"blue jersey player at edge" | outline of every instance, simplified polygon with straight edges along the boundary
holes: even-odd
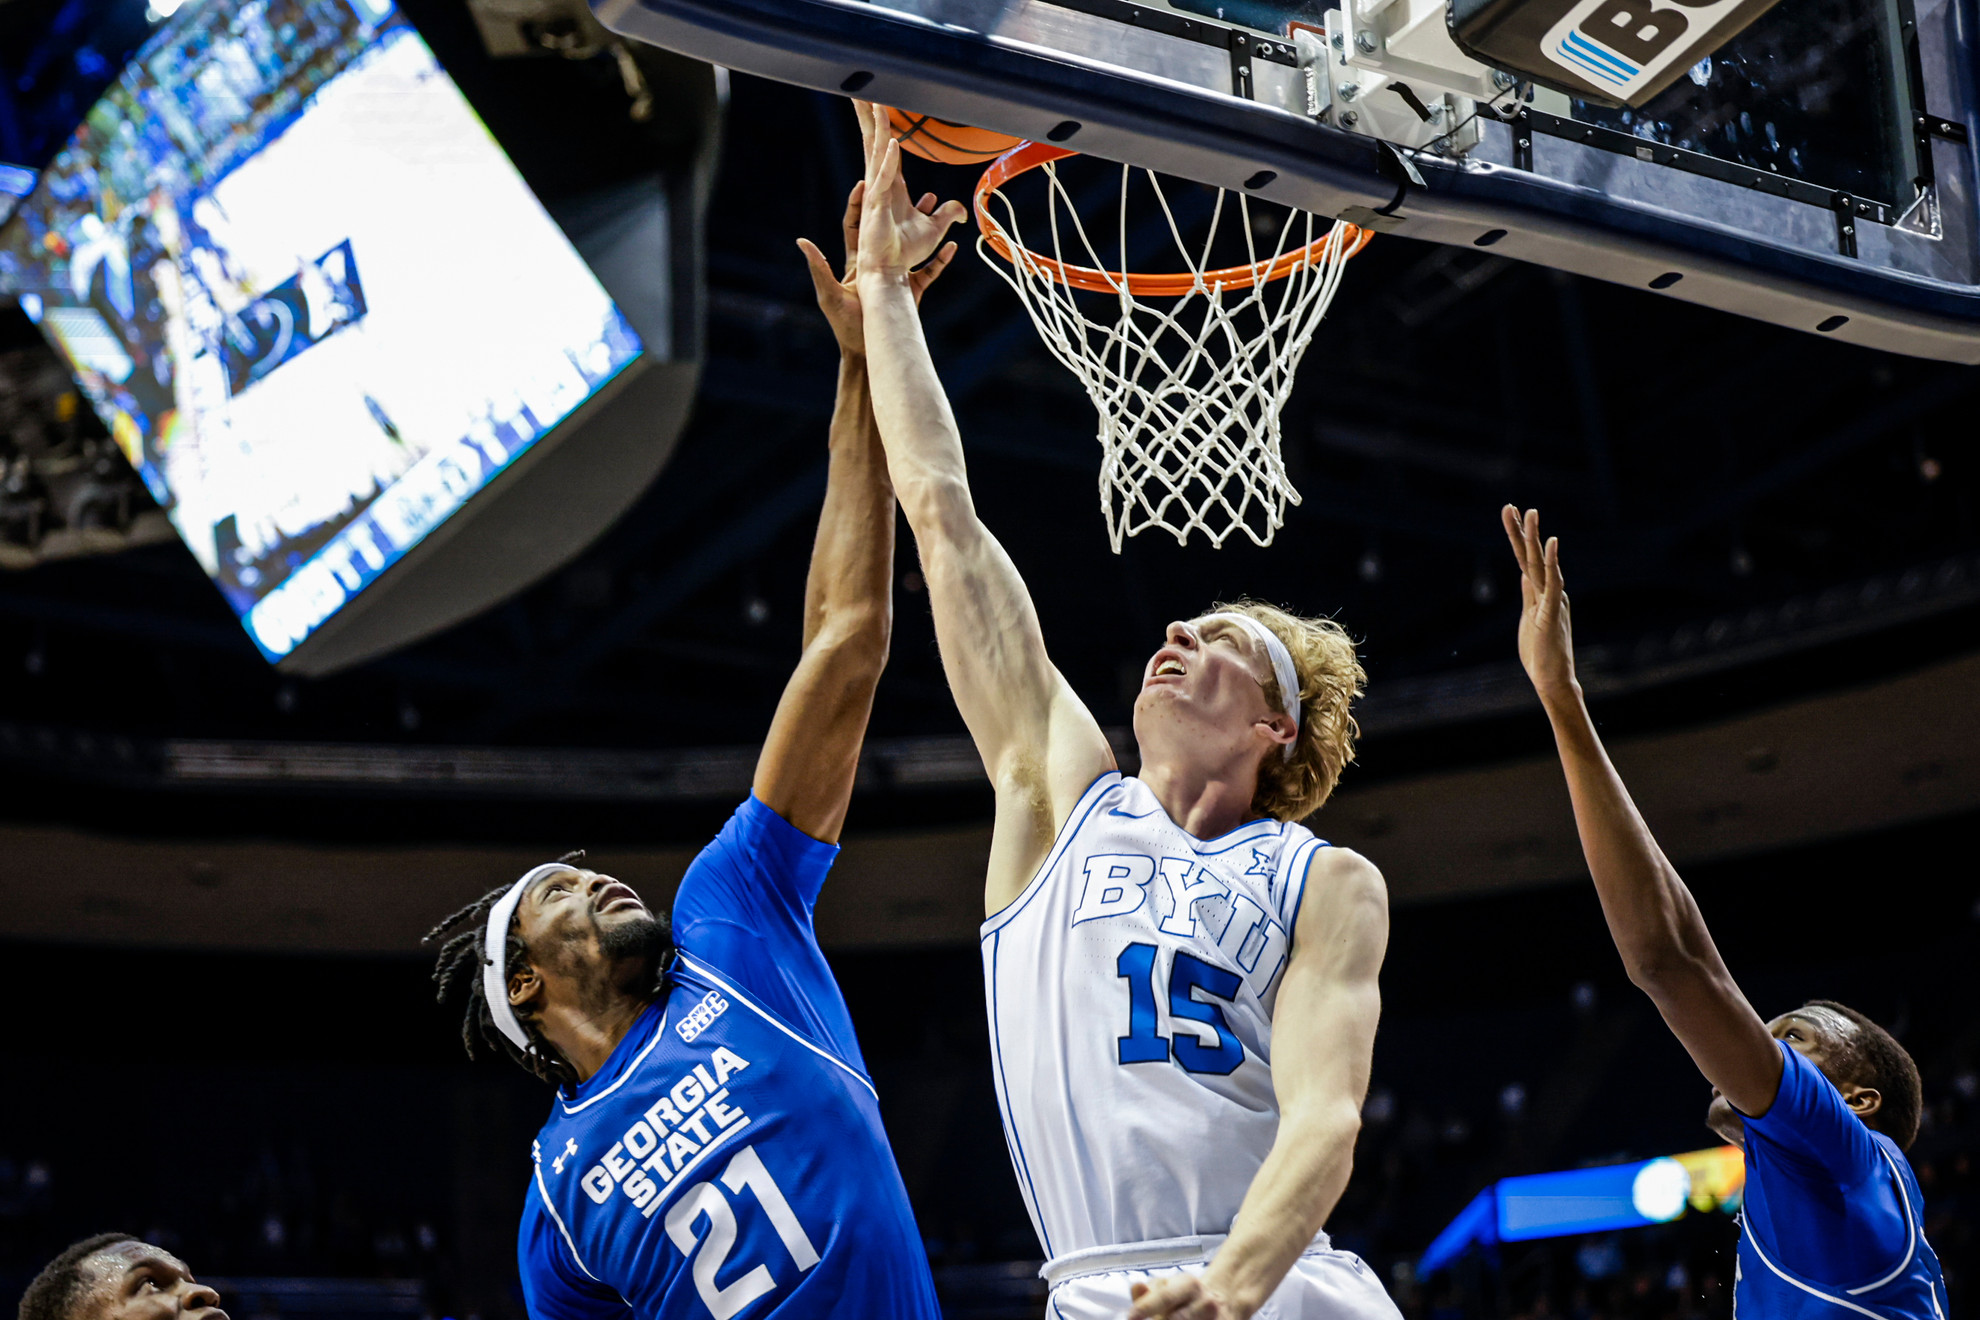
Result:
[[[464,1043],[491,1045],[558,1089],[535,1145],[519,1234],[520,1281],[532,1320],[863,1317],[940,1320],[929,1268],[845,1003],[814,936],[813,907],[834,857],[889,636],[895,504],[869,402],[854,272],[835,277],[814,246],[803,242],[821,304],[843,349],[826,493],[806,586],[802,657],[780,700],[745,801],[684,874],[669,918],[652,912],[628,885],[575,864],[581,853],[539,867],[450,917],[427,938],[464,926],[442,949],[435,975],[441,999],[467,998]],[[916,275],[916,296],[948,265],[954,245]],[[861,200],[856,188],[846,215],[849,267]]]
[[[1922,1101],[1919,1074],[1910,1056],[1890,1034],[1857,1010],[1820,999],[1763,1023],[1725,967],[1693,897],[1655,842],[1603,748],[1575,678],[1570,615],[1555,539],[1540,539],[1537,512],[1506,507],[1501,515],[1522,572],[1523,609],[1517,648],[1553,725],[1585,855],[1609,927],[1633,983],[1646,992],[1714,1090],[1706,1123],[1745,1153],[1746,1177],[1734,1296],[1735,1315],[1772,1320],[1835,1320],[1854,1315],[1903,1320],[1945,1320],[1948,1302],[1940,1264],[1924,1236],[1922,1195],[1905,1153],[1918,1131]]]

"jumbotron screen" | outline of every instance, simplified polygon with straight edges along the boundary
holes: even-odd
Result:
[[[640,353],[639,338],[411,26],[387,0],[207,0],[185,6],[145,45],[0,231],[0,278],[65,356],[116,440],[268,658],[282,658]]]

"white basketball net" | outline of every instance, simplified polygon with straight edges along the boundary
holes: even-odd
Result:
[[[1107,272],[1052,161],[1041,166],[1050,200],[1049,245],[1037,250],[1023,240],[1013,203],[1002,188],[989,193],[978,251],[1015,291],[1051,353],[1077,376],[1098,412],[1102,458],[1098,489],[1112,549],[1119,554],[1125,537],[1161,527],[1185,545],[1191,531],[1201,531],[1215,547],[1240,528],[1257,545],[1269,546],[1289,504],[1301,502],[1282,461],[1280,420],[1300,359],[1339,287],[1346,260],[1356,249],[1352,227],[1300,211],[1288,212],[1269,253],[1255,240],[1250,202],[1240,193],[1237,206],[1248,265],[1261,272],[1313,242],[1330,223],[1333,242],[1282,278],[1235,289],[1203,279],[1229,192],[1219,189],[1208,232],[1196,250],[1186,241],[1157,176],[1145,170],[1190,283],[1184,291],[1150,302]],[[1039,259],[1047,254],[1060,265],[1086,267],[1104,276],[1107,291],[1081,294]],[[1127,253],[1127,193],[1132,167],[1122,166],[1120,253]],[[1014,255],[1009,264],[997,257],[987,235],[998,229]]]

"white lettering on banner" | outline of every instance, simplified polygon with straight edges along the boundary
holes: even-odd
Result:
[[[482,454],[491,467],[500,468],[511,456],[492,426],[485,420],[478,420],[469,427],[467,438]]]
[[[1744,0],[1583,0],[1566,11],[1541,40],[1542,55],[1620,102],[1647,86],[1677,63],[1694,63],[1694,53],[1716,25],[1734,12]]]
[[[1188,859],[1165,857],[1159,860],[1158,869],[1171,899],[1170,911],[1160,922],[1159,929],[1166,933],[1190,938],[1197,934],[1197,919],[1193,907],[1199,899],[1220,896],[1228,892],[1228,888],[1207,868],[1199,866]]]
[[[364,560],[368,568],[374,573],[385,566],[385,550],[378,547],[376,534],[369,521],[365,520],[354,525],[350,534],[351,545]]]
[[[547,431],[583,401],[590,388],[568,355],[544,362],[543,369],[521,386],[525,401],[541,429]]]
[[[1089,920],[1124,915],[1139,909],[1146,897],[1146,889],[1155,874],[1155,863],[1152,857],[1133,854],[1095,854],[1088,858],[1084,867],[1084,887],[1071,924],[1077,925]]]
[[[337,574],[319,557],[306,563],[253,607],[248,616],[249,625],[263,648],[276,655],[286,654],[346,602],[349,594],[340,583]]]

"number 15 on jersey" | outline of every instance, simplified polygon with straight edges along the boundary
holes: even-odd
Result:
[[[1151,943],[1129,942],[1116,959],[1117,975],[1127,982],[1129,994],[1128,1033],[1118,1038],[1118,1059],[1121,1064],[1165,1062],[1172,1057],[1187,1073],[1228,1075],[1244,1062],[1244,1045],[1230,1029],[1220,1005],[1233,1003],[1241,985],[1237,974],[1203,961],[1180,948],[1174,952],[1168,975],[1167,1011],[1172,1024],[1178,1021],[1200,1024],[1214,1031],[1217,1044],[1207,1045],[1189,1029],[1166,1036],[1160,1030],[1156,978],[1159,950]],[[1210,1001],[1195,997],[1199,989]]]

